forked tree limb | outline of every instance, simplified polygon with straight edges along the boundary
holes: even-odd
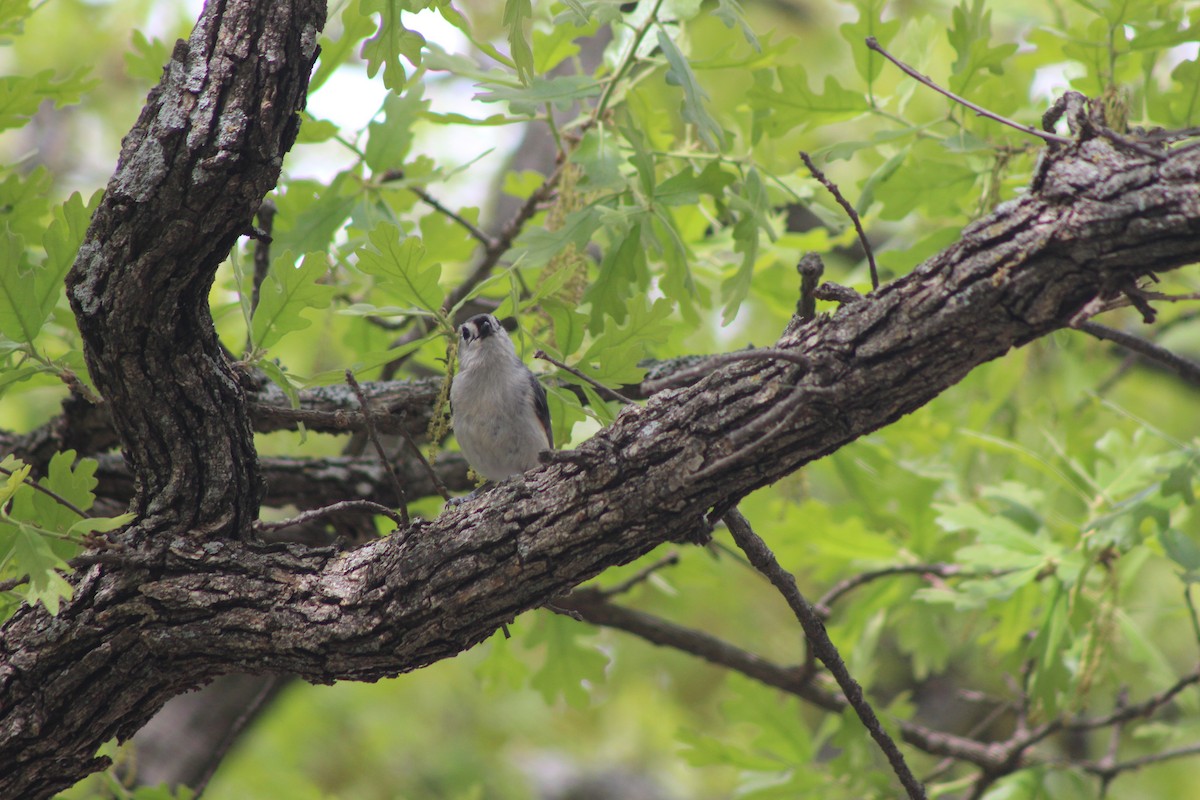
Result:
[[[248,410],[211,330],[206,297],[212,273],[277,177],[279,160],[292,138],[325,9],[317,3],[228,0],[208,5],[189,47],[181,49],[125,145],[120,165],[73,270],[70,285],[93,375],[107,401],[138,481],[138,521],[77,577],[75,596],[54,619],[41,609],[23,608],[0,629],[0,797],[45,797],[104,764],[93,756],[102,741],[130,735],[172,696],[227,672],[295,673],[310,681],[371,680],[419,668],[472,647],[520,612],[541,605],[613,565],[627,563],[666,541],[697,541],[708,536],[710,512],[730,509],[745,495],[924,405],[979,365],[1065,325],[1096,295],[1115,295],[1149,272],[1165,272],[1200,259],[1200,149],[1152,159],[1097,136],[1051,153],[1032,191],[965,229],[959,242],[908,274],[831,316],[792,325],[774,347],[804,357],[807,369],[784,359],[747,359],[722,367],[694,385],[657,394],[570,453],[428,522],[348,552],[255,544],[248,535],[260,492]]]

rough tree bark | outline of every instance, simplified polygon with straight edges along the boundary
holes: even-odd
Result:
[[[518,613],[543,604],[610,566],[634,560],[664,542],[706,538],[713,512],[923,405],[984,362],[1069,323],[1090,300],[1120,292],[1145,274],[1181,267],[1200,258],[1200,148],[1150,154],[1114,145],[1079,118],[1079,142],[1051,152],[1032,191],[963,231],[962,240],[906,276],[827,317],[792,325],[776,345],[804,363],[770,356],[730,363],[693,386],[657,393],[577,449],[483,497],[350,552],[256,543],[247,533],[261,497],[247,404],[214,336],[205,296],[215,269],[277,177],[281,155],[292,142],[325,8],[319,2],[231,0],[209,4],[188,45],[180,48],[122,150],[121,161],[69,280],[92,368],[136,478],[138,520],[77,573],[75,595],[57,617],[24,607],[0,631],[0,797],[44,797],[104,765],[95,749],[113,736],[128,738],[170,697],[227,672],[294,673],[310,681],[371,680],[415,669],[470,648]]]

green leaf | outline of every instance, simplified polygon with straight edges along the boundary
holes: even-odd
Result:
[[[291,180],[286,192],[276,197],[277,213],[272,252],[315,252],[327,250],[335,235],[343,226],[360,201],[360,178],[349,170],[337,175],[327,186],[317,181],[305,180]]]
[[[503,15],[503,24],[506,29],[511,56],[515,64],[518,76],[524,85],[529,85],[535,72],[533,50],[527,36],[527,28],[532,16],[531,0],[506,0]]]
[[[384,120],[368,124],[368,139],[364,153],[365,161],[374,173],[402,167],[407,157],[413,140],[412,125],[421,114],[429,108],[430,102],[423,99],[423,84],[416,83],[401,94],[391,93],[384,100]]]
[[[26,241],[35,241],[44,233],[51,206],[49,199],[52,195],[53,178],[47,167],[39,165],[27,174],[12,173],[0,181],[0,228],[6,224],[12,232],[20,236]]]
[[[93,459],[80,459],[76,465],[76,453],[73,449],[56,453],[51,459],[45,476],[38,480],[39,484],[78,508],[85,511],[91,508],[94,502],[94,490],[98,484],[95,473],[99,464]],[[41,492],[31,492],[14,503],[13,515],[32,522],[36,521],[39,528],[65,534],[82,518],[75,512],[65,506],[53,497]]]
[[[84,79],[89,69],[81,67],[58,79],[53,70],[46,70],[31,76],[16,76],[0,77],[0,131],[23,126],[38,110],[44,102],[52,102],[56,108],[77,102],[82,94],[97,85],[100,81]]]
[[[441,269],[440,264],[428,263],[420,236],[403,237],[398,228],[386,223],[374,228],[369,235],[367,244],[355,251],[360,269],[381,279],[382,286],[388,291],[389,297],[402,305],[407,305],[433,313],[439,312],[444,299],[444,291],[440,285]]]
[[[1174,528],[1169,528],[1159,533],[1159,539],[1168,557],[1181,567],[1189,577],[1188,580],[1200,580],[1200,546],[1190,537],[1184,533]]]
[[[331,121],[317,119],[305,114],[297,140],[297,144],[312,144],[328,141],[338,135],[340,129]]]
[[[570,243],[580,250],[585,248],[602,221],[597,207],[586,207],[567,215],[560,228],[552,231],[540,227],[528,226],[517,240],[513,252],[513,259],[523,268],[542,266],[564,250]]]
[[[125,513],[112,517],[91,517],[82,519],[73,524],[68,531],[72,536],[82,536],[93,533],[105,533],[119,528],[132,522],[136,517],[134,513]]]
[[[92,212],[100,200],[98,191],[86,207],[78,193],[73,194],[64,204],[53,211],[53,217],[42,238],[46,258],[41,265],[31,265],[22,238],[6,228],[0,234],[0,333],[16,341],[32,344],[64,292],[63,281],[74,260],[85,234]]]
[[[807,73],[801,65],[779,67],[777,71],[780,86],[777,90],[771,82],[757,80],[748,93],[748,100],[752,109],[767,112],[762,123],[765,132],[774,137],[778,137],[797,127],[804,127],[848,119],[869,110],[868,100],[861,92],[845,89],[833,75],[827,75],[823,91],[815,92],[810,88]]]
[[[526,642],[526,646],[532,648],[541,644],[545,648],[543,665],[532,677],[531,686],[541,694],[547,703],[553,703],[561,696],[573,708],[586,708],[589,703],[589,693],[585,683],[595,685],[603,683],[608,657],[592,646],[581,641],[583,628],[574,622],[552,614],[540,614]]]
[[[739,0],[718,0],[717,7],[712,13],[729,28],[738,27],[742,33],[747,43],[751,45],[755,51],[762,52],[762,47],[757,37],[745,19],[744,11]]]
[[[8,44],[12,41],[7,38],[22,31],[25,19],[32,13],[31,0],[6,0],[0,3],[0,44]]]
[[[339,17],[341,24],[341,35],[334,39],[327,34],[335,27],[329,24],[320,40],[320,56],[317,67],[309,83],[309,96],[315,93],[337,69],[348,63],[357,44],[375,31],[375,23],[370,14],[364,14],[357,5],[351,3],[345,7]]]
[[[15,589],[30,606],[41,602],[53,616],[57,614],[62,600],[71,598],[72,588],[59,572],[70,572],[70,566],[51,549],[49,541],[34,527],[23,522],[0,518],[0,565],[6,564],[18,574],[28,576],[28,584]]]
[[[1175,467],[1168,473],[1168,477],[1162,482],[1161,491],[1164,497],[1168,497],[1178,494],[1185,504],[1190,506],[1195,503],[1195,494],[1193,486],[1196,476],[1196,467],[1193,463],[1189,462]]]
[[[268,350],[287,334],[307,328],[311,323],[300,314],[310,308],[320,309],[328,307],[335,290],[334,286],[321,284],[328,271],[325,255],[321,253],[310,253],[303,258],[299,266],[293,266],[294,257],[288,252],[274,259],[270,270],[260,289],[260,300],[252,320],[251,339],[255,349]]]
[[[384,85],[394,92],[400,92],[406,83],[407,75],[399,57],[404,56],[416,67],[421,67],[421,52],[426,39],[419,33],[405,27],[401,22],[402,10],[399,5],[388,0],[362,0],[361,11],[363,15],[380,14],[379,28],[374,35],[364,42],[361,54],[363,59],[367,61],[367,76],[373,78],[382,68]]]
[[[646,371],[637,365],[644,357],[651,345],[661,342],[671,330],[671,324],[668,320],[672,311],[672,304],[664,298],[651,305],[640,303],[630,303],[628,319],[621,325],[610,319],[602,334],[596,337],[575,366],[605,385],[611,386],[638,383]]]
[[[45,320],[45,315],[40,314],[34,287],[36,279],[35,274],[43,270],[30,264],[23,238],[13,233],[6,226],[0,233],[0,334],[19,342],[32,343]]]
[[[710,161],[698,175],[690,166],[685,166],[682,170],[654,187],[654,201],[670,205],[694,205],[698,203],[701,194],[706,194],[714,198],[720,198],[725,194],[725,189],[736,181],[736,176],[725,169],[720,162]]]
[[[616,246],[609,247],[600,265],[597,276],[586,291],[584,297],[591,305],[591,317],[589,325],[593,330],[602,330],[604,317],[610,318],[617,324],[623,323],[627,316],[627,303],[631,297],[640,291],[647,275],[645,248],[642,242],[642,225],[638,223],[633,225]]]
[[[0,464],[9,474],[3,476],[4,483],[0,487],[0,509],[5,508],[17,491],[22,488],[32,469],[32,465],[25,464],[14,456],[8,455]]]
[[[599,26],[595,22],[584,25],[568,24],[555,24],[548,32],[536,29],[532,33],[532,42],[534,62],[533,73],[545,75],[565,60],[580,54],[580,46],[575,43],[578,39],[594,35]]]
[[[48,270],[38,288],[39,307],[45,315],[49,315],[57,300],[64,293],[63,280],[75,260],[86,233],[92,215],[99,204],[102,194],[96,191],[86,206],[79,193],[73,193],[64,204],[54,210],[52,220],[43,238],[43,246],[47,256],[44,267]]]
[[[124,54],[127,75],[132,79],[152,85],[157,84],[172,55],[171,45],[159,38],[149,39],[140,31],[135,29],[132,34],[132,49]]]
[[[708,99],[708,95],[699,84],[687,59],[661,26],[658,31],[658,43],[669,64],[665,79],[669,85],[679,86],[683,91],[682,115],[685,119],[695,125],[703,141],[712,149],[724,149],[726,145],[724,131],[706,109],[705,103]]]
[[[765,231],[773,238],[774,232],[769,220],[770,204],[766,189],[756,168],[750,168],[738,196],[731,198],[731,205],[739,214],[738,220],[733,229],[735,251],[743,254],[742,262],[736,273],[724,282],[722,287],[726,300],[722,315],[722,324],[730,324],[748,293],[758,258],[760,231]]]
[[[881,54],[863,45],[867,37],[874,37],[883,46],[887,47],[905,22],[904,16],[884,22],[882,18],[885,3],[880,0],[863,0],[855,4],[859,13],[857,21],[840,26],[841,35],[849,44],[857,71],[868,85],[872,84],[878,77],[887,62]]]
[[[553,298],[545,298],[542,302],[542,308],[551,318],[556,349],[561,356],[565,358],[576,351],[581,345],[585,337],[587,318],[574,304],[568,304]]]
[[[488,91],[474,95],[474,99],[487,103],[507,102],[513,114],[529,116],[536,116],[545,105],[549,104],[560,110],[567,110],[575,103],[600,94],[601,83],[590,75],[575,74],[547,78],[534,76],[527,87],[495,86]]]
[[[959,93],[965,93],[977,74],[982,71],[995,75],[1003,74],[1004,65],[1019,47],[1014,43],[991,47],[991,11],[985,8],[983,0],[963,0],[952,12],[952,24],[946,34],[958,57],[952,65],[950,85],[952,90]]]

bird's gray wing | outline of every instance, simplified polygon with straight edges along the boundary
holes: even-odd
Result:
[[[546,392],[544,388],[533,374],[529,373],[529,380],[532,386],[534,409],[538,419],[545,433],[548,449],[554,449],[551,421]]]

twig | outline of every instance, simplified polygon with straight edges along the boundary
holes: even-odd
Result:
[[[254,233],[255,244],[253,261],[254,265],[251,299],[251,314],[257,309],[260,299],[261,286],[268,274],[270,265],[270,247],[273,222],[277,209],[273,201],[268,198],[263,200],[257,212],[258,227]]]
[[[274,691],[280,687],[285,677],[273,674],[265,681],[261,690],[228,729],[215,750],[209,757],[204,773],[194,787],[192,796],[193,800],[200,800],[215,772],[232,746],[248,724],[261,710]]]
[[[625,631],[658,646],[667,647],[695,656],[709,663],[736,671],[764,684],[798,696],[826,710],[840,712],[845,704],[843,699],[822,689],[799,669],[776,664],[750,652],[737,647],[703,630],[687,628],[644,612],[611,603],[601,592],[593,589],[577,589],[569,595],[555,599],[553,610],[572,611],[591,624]]]
[[[393,466],[386,454],[372,420],[367,399],[360,385],[354,376],[352,370],[346,369],[345,374],[347,382],[355,393],[362,408],[366,431],[375,448],[379,458],[392,480],[399,504],[402,528],[407,529],[410,524],[406,495]]]
[[[622,630],[657,646],[667,647],[739,673],[759,682],[796,696],[826,711],[841,713],[847,706],[846,699],[823,688],[813,679],[815,673],[798,667],[784,667],[715,637],[706,631],[684,627],[644,612],[614,604],[595,589],[581,589],[553,601],[556,607],[576,612],[590,624]],[[994,770],[998,765],[995,754],[989,745],[959,735],[941,732],[906,720],[899,720],[898,726],[904,741],[929,754],[957,759]]]
[[[1098,763],[1105,768],[1106,772],[1100,776],[1101,786],[1100,799],[1104,800],[1107,796],[1110,783],[1115,778],[1117,773],[1109,771],[1116,766],[1123,727],[1123,723],[1117,723],[1111,727],[1108,746],[1105,754]],[[1116,705],[1118,711],[1127,704],[1128,692],[1126,688],[1122,687],[1118,694]]]
[[[90,518],[90,515],[57,493],[41,484],[29,477],[24,477],[23,483],[48,496],[64,507],[76,514],[82,518]],[[12,476],[14,473],[10,470],[0,466],[0,473]]]
[[[1200,667],[1182,678],[1162,692],[1138,704],[1122,707],[1107,715],[1089,719],[1081,719],[1067,722],[1062,726],[1070,730],[1086,731],[1105,727],[1141,717],[1147,717],[1171,701],[1186,688],[1200,682]]]
[[[609,598],[625,593],[648,579],[656,572],[664,568],[678,564],[680,559],[678,552],[672,551],[662,558],[642,569],[628,579],[611,587],[597,590],[602,597]]]
[[[480,261],[468,276],[448,293],[442,305],[442,310],[448,312],[468,297],[475,288],[489,277],[501,258],[509,249],[526,224],[536,213],[541,203],[553,193],[563,173],[563,166],[561,163],[528,198],[517,212],[485,248]],[[401,347],[428,334],[436,323],[428,319],[414,331],[410,331],[392,342],[392,347]],[[390,380],[408,357],[405,356],[386,363],[381,372],[381,380]]]
[[[451,496],[447,488],[435,471],[430,463],[405,426],[401,425],[399,429],[400,434],[408,444],[430,477],[435,489],[444,500],[449,501]]]
[[[800,151],[799,155],[812,175],[826,188],[850,218],[854,226],[868,261],[873,289],[878,289],[879,281],[876,263],[872,247],[864,230],[859,216],[853,206],[847,201],[838,188],[815,164],[810,155],[804,151]]]
[[[960,577],[997,577],[1010,573],[1012,569],[1001,569],[986,571],[967,571],[961,565],[942,563],[928,563],[924,564],[897,565],[861,573],[842,580],[829,589],[813,606],[824,619],[831,615],[831,606],[849,592],[877,579],[892,576],[913,574],[934,576],[939,578]]]
[[[816,317],[816,298],[815,293],[824,270],[824,265],[820,255],[814,252],[809,252],[804,255],[797,264],[797,270],[801,278],[800,293],[796,306],[796,315],[802,320],[808,321]]]
[[[839,303],[843,305],[849,305],[863,301],[864,297],[854,289],[832,282],[826,281],[815,289],[814,294],[815,299]]]
[[[1160,162],[1167,160],[1168,155],[1165,151],[1157,149],[1147,144],[1119,133],[1105,126],[1095,128],[1099,134],[1120,147],[1128,149]]]
[[[635,401],[604,385],[577,369],[566,364],[550,356],[539,348],[534,354],[535,358],[546,361],[584,381],[596,389],[604,397],[628,405],[634,405]]]
[[[388,517],[402,527],[406,527],[409,523],[395,511],[381,504],[366,500],[346,500],[303,512],[297,516],[277,521],[269,521],[259,520],[254,523],[254,531],[265,532],[274,531],[303,524],[338,513],[353,511],[368,511]]]
[[[1200,743],[1194,743],[1176,749],[1159,752],[1117,763],[1110,766],[1103,766],[1099,764],[1083,764],[1082,768],[1089,773],[1094,774],[1105,780],[1110,781],[1121,773],[1138,770],[1143,767],[1178,758],[1200,755]]]
[[[494,239],[474,224],[458,213],[448,208],[422,188],[414,185],[407,185],[406,189],[412,192],[427,205],[455,222],[465,229],[471,236],[486,247],[492,247]],[[404,170],[387,170],[379,178],[380,183],[405,179]]]
[[[735,541],[754,565],[777,589],[792,609],[804,631],[810,647],[836,680],[844,695],[884,754],[911,800],[926,798],[925,789],[912,773],[895,742],[882,726],[873,709],[865,698],[862,688],[849,673],[835,646],[829,638],[821,618],[798,590],[794,577],[782,568],[764,541],[754,532],[749,523],[737,508],[733,508],[725,514],[724,519]]]
[[[0,581],[0,593],[11,591],[17,587],[29,582],[29,575],[24,575],[19,577],[10,579],[4,581]]]
[[[515,239],[521,232],[526,224],[536,213],[540,205],[552,195],[563,173],[563,167],[561,163],[526,200],[511,219],[491,241],[486,248],[482,259],[469,276],[448,294],[443,304],[443,310],[448,311],[464,299],[481,283],[485,280],[502,257],[511,247]]]
[[[1166,367],[1191,383],[1200,385],[1200,363],[1191,360],[1176,354],[1167,349],[1134,335],[1089,321],[1082,321],[1076,327],[1080,330],[1102,340],[1110,341]]]
[[[1072,143],[1072,139],[1016,122],[983,108],[940,86],[931,79],[920,73],[885,50],[874,37],[866,37],[866,47],[879,53],[911,77],[958,103],[974,111],[979,115],[1050,142],[1065,144]]]

